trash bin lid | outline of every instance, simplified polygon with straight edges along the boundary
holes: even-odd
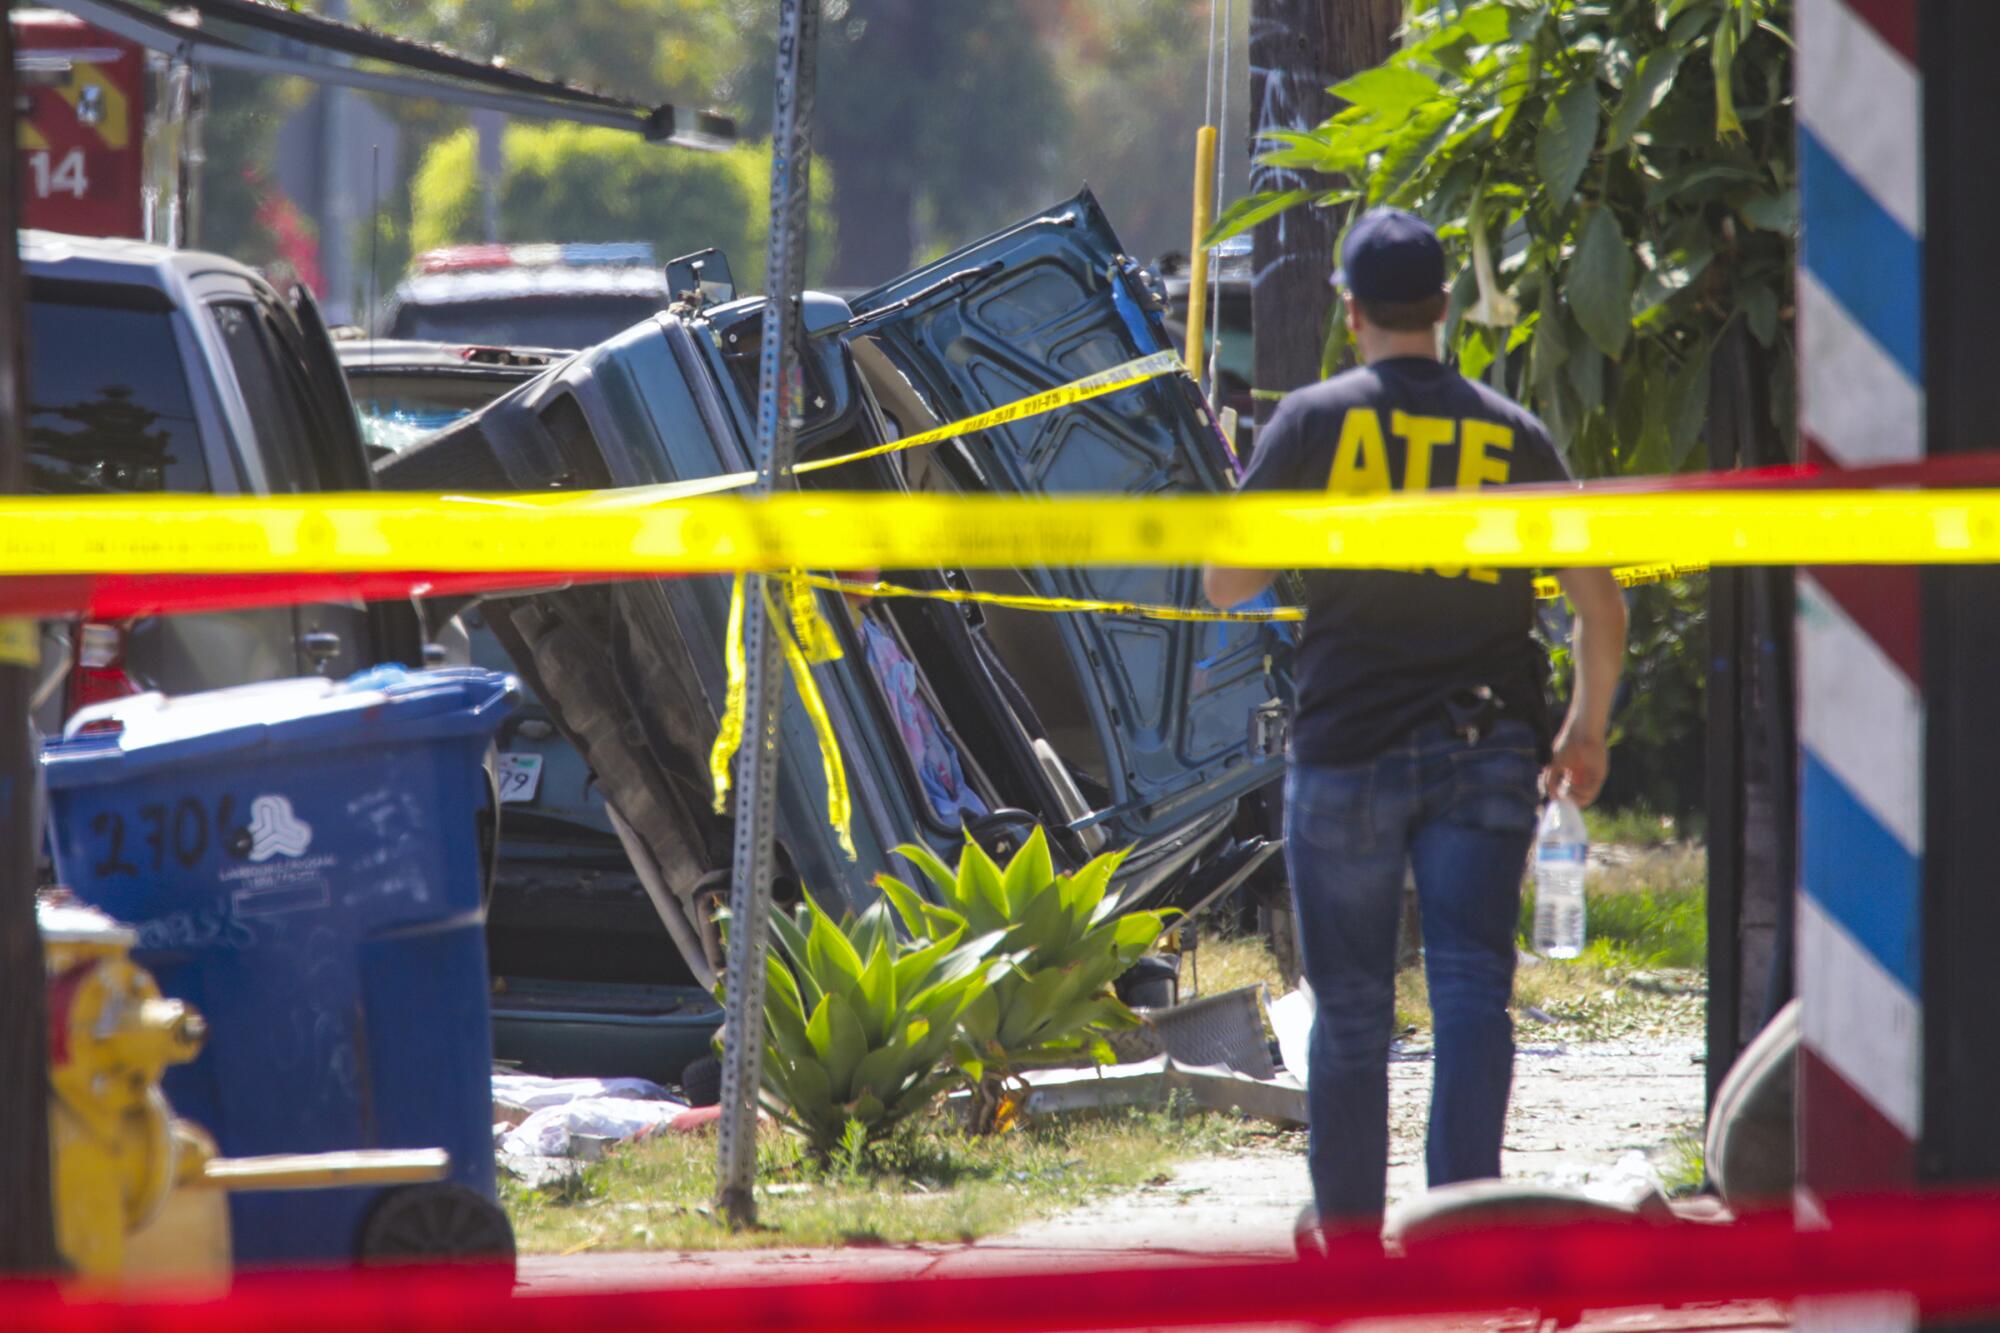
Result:
[[[519,696],[518,682],[511,675],[474,668],[423,670],[384,665],[338,682],[319,677],[279,680],[179,696],[151,692],[81,709],[68,723],[62,737],[44,746],[42,763],[50,785],[57,788],[131,777],[144,769],[279,743],[373,745],[445,734],[467,734],[494,729]]]

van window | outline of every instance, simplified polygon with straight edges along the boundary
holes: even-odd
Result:
[[[212,486],[170,314],[166,311],[33,300],[28,305],[28,485],[36,493],[208,492]]]
[[[249,302],[228,301],[210,304],[209,311],[224,343],[250,416],[255,439],[252,445],[262,462],[270,490],[275,494],[318,490],[311,428],[299,390],[299,381],[261,310]]]

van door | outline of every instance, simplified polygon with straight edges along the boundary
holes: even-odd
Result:
[[[1109,615],[1056,615],[987,609],[992,643],[1035,702],[1056,752],[1112,807],[1104,817],[1138,838],[1184,824],[1208,807],[1277,776],[1278,759],[1254,750],[1250,733],[1252,713],[1277,691],[1272,667],[1288,634],[1282,627],[1256,624],[1188,624]],[[886,358],[907,381],[931,419],[959,419],[1169,347],[1156,304],[1088,191],[1047,213],[991,236],[858,299],[850,343],[861,366]],[[1234,463],[1192,381],[1176,373],[1098,399],[942,445],[922,471],[944,474],[957,489],[1044,494],[1087,492],[1142,495],[1227,490],[1233,485]],[[1201,606],[1198,569],[1056,569],[968,573],[975,585],[1036,595]],[[1053,653],[1070,662],[1076,683],[1053,684],[1045,666]],[[897,421],[903,434],[930,422]],[[936,286],[905,309],[888,308]]]

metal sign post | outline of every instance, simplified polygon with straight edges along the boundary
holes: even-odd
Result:
[[[730,931],[726,964],[726,1015],[719,1132],[718,1209],[734,1228],[754,1224],[758,1102],[764,1034],[765,961],[771,894],[782,670],[779,640],[764,610],[766,577],[752,572],[745,580],[745,736],[737,758]],[[807,227],[810,127],[815,85],[820,0],[780,0],[767,267],[767,308],[762,331],[755,495],[767,495],[783,483],[794,456],[799,369],[800,301]]]

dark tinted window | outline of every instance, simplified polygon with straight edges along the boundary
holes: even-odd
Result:
[[[486,345],[575,349],[593,346],[619,334],[665,308],[665,299],[641,296],[569,296],[557,298],[475,301],[452,305],[404,305],[397,310],[387,337]]]
[[[28,446],[31,489],[44,493],[206,492],[212,486],[169,313],[35,300],[28,307]]]
[[[208,308],[226,347],[251,418],[255,450],[263,462],[271,491],[285,492],[317,489],[308,419],[301,399],[302,387],[299,376],[288,369],[287,359],[263,312],[248,302],[221,302]]]

